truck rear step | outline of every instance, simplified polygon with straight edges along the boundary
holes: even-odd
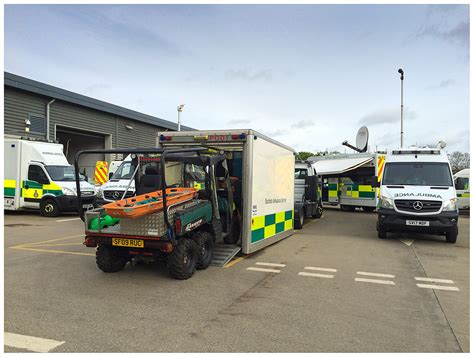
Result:
[[[222,267],[230,261],[236,254],[240,252],[241,248],[240,246],[218,243],[213,247],[213,254],[211,264],[213,266],[217,266]]]

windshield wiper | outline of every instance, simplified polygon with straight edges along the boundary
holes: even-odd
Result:
[[[446,190],[450,187],[442,186],[433,186],[429,188],[432,189],[437,189]]]

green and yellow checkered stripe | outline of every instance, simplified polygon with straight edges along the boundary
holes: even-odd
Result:
[[[15,196],[16,186],[16,181],[14,180],[4,180],[4,197],[13,197]]]
[[[257,216],[252,218],[252,226],[251,243],[255,243],[261,240],[269,238],[275,235],[284,231],[289,230],[293,228],[293,221],[294,213],[294,210],[285,211],[262,216]]]
[[[341,183],[341,186],[348,187],[346,191],[346,197],[359,198],[367,198],[371,199],[375,198],[375,196],[376,188],[373,187],[369,185],[346,184]]]
[[[464,193],[461,193],[463,194],[459,193],[458,192],[457,197],[462,198],[470,198],[470,193],[468,192]]]
[[[338,193],[339,185],[336,183],[330,183],[332,184],[328,184],[328,196],[331,197],[338,197]]]

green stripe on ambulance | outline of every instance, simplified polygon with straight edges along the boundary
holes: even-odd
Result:
[[[257,216],[252,218],[252,226],[251,243],[255,243],[264,239],[269,238],[279,233],[289,230],[293,228],[293,220],[294,214],[292,209],[288,211],[284,211],[263,216]]]

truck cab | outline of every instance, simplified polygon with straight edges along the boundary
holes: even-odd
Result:
[[[295,229],[301,229],[304,224],[304,219],[307,217],[318,218],[322,217],[323,209],[321,198],[321,189],[319,180],[315,169],[309,162],[303,161],[295,161],[295,183],[294,200],[295,204],[294,225]]]
[[[458,229],[457,223],[458,219],[458,202],[451,169],[447,155],[438,149],[424,148],[395,149],[387,156],[380,186],[380,197],[378,207],[378,219],[377,223],[378,237],[383,239],[387,237],[387,232],[415,232],[445,235],[447,243],[455,243],[457,239]]]

